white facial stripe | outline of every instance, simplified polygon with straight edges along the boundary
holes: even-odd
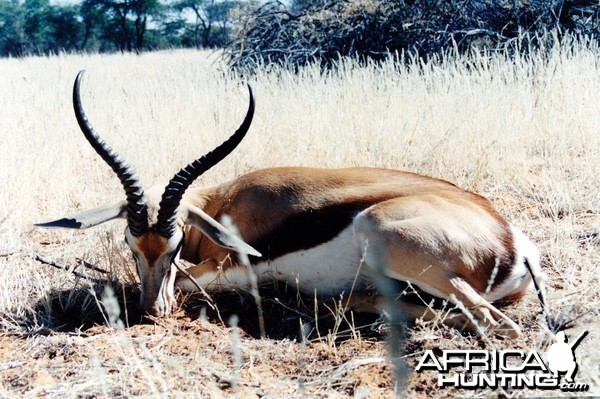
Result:
[[[183,232],[178,228],[170,239],[166,239],[151,231],[140,237],[134,237],[126,228],[126,241],[130,247],[136,263],[141,285],[140,303],[144,310],[156,316],[164,316],[170,313],[174,300],[174,294],[175,268],[172,261],[178,258],[178,253],[181,248]]]

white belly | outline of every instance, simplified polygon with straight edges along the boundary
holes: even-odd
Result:
[[[320,245],[309,249],[287,254],[271,261],[261,262],[253,266],[253,270],[257,277],[259,283],[274,280],[284,282],[306,294],[324,296],[332,296],[344,292],[349,293],[351,289],[363,291],[366,285],[364,277],[366,266],[361,264],[360,250],[355,241],[353,229],[351,225],[329,242]],[[208,291],[234,289],[248,289],[251,281],[249,271],[241,266],[221,271],[209,272],[204,274],[195,280]],[[185,278],[178,282],[178,287],[185,291],[195,291],[193,284]]]
[[[316,289],[317,295],[330,296],[338,294],[344,291],[348,294],[354,285],[354,290],[362,290],[366,286],[363,277],[365,265],[361,265],[361,259],[360,250],[355,241],[354,229],[350,226],[329,242],[320,245],[309,249],[287,254],[270,262],[260,263],[255,266],[262,272],[259,280],[272,279],[285,282],[290,286],[297,287],[304,293],[312,295]]]

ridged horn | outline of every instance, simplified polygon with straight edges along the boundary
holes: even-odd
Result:
[[[160,202],[156,227],[156,231],[162,236],[166,238],[172,237],[176,228],[177,218],[177,211],[183,196],[188,187],[200,176],[222,160],[236,148],[245,136],[252,122],[255,106],[252,90],[248,84],[249,96],[249,106],[244,120],[236,132],[220,145],[210,152],[189,164],[174,175],[165,189]]]
[[[84,135],[93,148],[112,169],[115,173],[121,182],[125,191],[127,200],[127,216],[128,226],[132,235],[139,237],[148,229],[148,210],[142,186],[139,178],[128,163],[123,160],[99,135],[94,129],[88,120],[85,114],[81,103],[80,94],[80,85],[81,79],[85,71],[83,70],[78,73],[75,81],[73,91],[73,105],[77,121]]]

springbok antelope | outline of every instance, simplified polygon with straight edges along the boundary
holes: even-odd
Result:
[[[250,102],[244,121],[232,136],[215,149],[177,172],[165,188],[153,187],[145,193],[137,176],[132,169],[94,130],[83,111],[80,96],[81,70],[74,83],[73,100],[76,119],[86,139],[117,175],[125,190],[127,199],[38,226],[84,229],[116,218],[126,218],[125,238],[134,256],[141,283],[140,307],[153,316],[167,316],[175,305],[174,285],[185,291],[198,290],[187,278],[176,279],[176,264],[180,257],[194,264],[188,271],[199,286],[209,290],[243,288],[249,285],[249,272],[239,261],[238,252],[249,255],[251,266],[259,281],[273,279],[296,285],[303,292],[328,296],[363,290],[372,283],[373,270],[379,270],[388,278],[412,283],[427,293],[450,301],[467,313],[472,321],[506,335],[519,336],[518,325],[491,304],[495,301],[518,299],[530,289],[533,275],[541,275],[538,250],[524,235],[505,220],[484,197],[462,189],[449,182],[403,171],[369,168],[325,169],[294,167],[282,167],[257,170],[211,188],[188,189],[194,180],[229,154],[241,141],[250,127],[255,107],[252,91],[249,86]],[[241,239],[216,222],[227,214],[239,231]]]

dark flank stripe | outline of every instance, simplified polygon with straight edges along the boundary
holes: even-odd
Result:
[[[495,274],[493,270],[497,268],[491,287],[493,290],[506,281],[510,274],[516,261],[515,254],[516,251],[512,232],[507,222],[503,220],[503,233],[501,240],[504,246],[507,250],[503,253],[497,255],[500,259],[497,266],[495,260],[493,265],[488,265],[488,270],[492,270],[491,275]]]
[[[510,226],[485,197],[461,189],[450,183],[409,173],[367,169],[325,170],[310,169],[312,173],[307,174],[305,168],[283,168],[251,173],[229,185],[224,193],[219,194],[224,199],[215,210],[215,219],[219,221],[221,214],[228,214],[249,232],[243,239],[262,254],[262,258],[250,257],[252,264],[276,259],[290,253],[311,249],[330,241],[351,225],[353,217],[371,206],[395,198],[415,196],[438,197],[456,207],[464,207],[465,214],[488,219],[490,230],[486,232],[488,243],[473,243],[477,254],[476,265],[462,265],[461,272],[480,293],[489,288],[494,289],[508,278],[515,262],[514,240]],[[465,232],[472,231],[469,221],[465,221]]]
[[[251,262],[256,263],[267,260],[273,260],[289,253],[312,248],[332,240],[351,224],[354,217],[360,212],[370,206],[385,199],[378,198],[371,200],[366,199],[354,202],[333,204],[316,209],[308,209],[302,212],[290,216],[285,219],[267,235],[248,243],[257,250],[264,256],[261,258],[251,257]]]
[[[395,197],[395,195],[357,199],[346,203],[333,204],[314,209],[307,209],[302,212],[288,216],[269,233],[249,242],[248,243],[262,254],[261,258],[251,256],[250,260],[252,264],[276,259],[289,253],[310,249],[330,241],[340,234],[343,230],[349,226],[356,215],[371,206]],[[484,200],[483,204],[502,226],[502,230],[500,240],[506,250],[501,253],[492,254],[484,260],[484,266],[476,271],[478,284],[474,284],[481,293],[485,290],[490,282],[490,277],[493,276],[490,289],[494,289],[507,280],[515,261],[515,255],[513,237],[508,223]]]

